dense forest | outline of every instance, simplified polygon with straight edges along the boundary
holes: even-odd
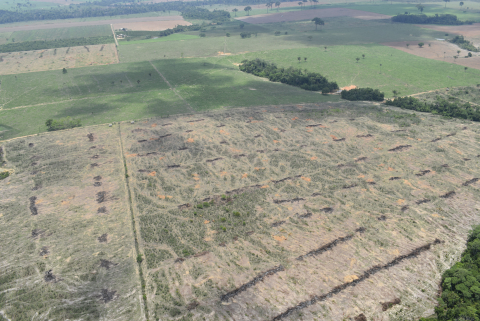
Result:
[[[453,43],[460,47],[461,48],[466,50],[475,52],[479,52],[479,49],[474,46],[471,42],[465,39],[464,38],[462,35],[457,35],[451,40],[448,41],[452,43]]]
[[[12,52],[25,51],[38,50],[58,48],[79,46],[96,45],[101,44],[114,43],[114,40],[112,36],[103,36],[101,37],[75,38],[67,39],[61,39],[50,41],[44,41],[40,40],[36,41],[30,41],[14,43],[9,43],[0,45],[0,53]]]
[[[223,10],[218,10],[210,11],[206,9],[202,8],[194,7],[195,8],[190,8],[182,12],[182,16],[186,19],[195,19],[212,20],[212,21],[217,23],[227,21],[231,20],[230,19],[230,13],[227,12]]]
[[[324,77],[318,73],[303,71],[300,69],[296,69],[292,67],[288,68],[279,68],[274,64],[258,59],[253,60],[244,60],[240,66],[241,71],[253,74],[260,77],[265,77],[274,82],[278,82],[302,88],[303,89],[313,91],[322,91],[322,93],[327,93],[339,89],[339,88],[336,82],[330,82]]]
[[[470,234],[467,241],[467,247],[462,255],[461,260],[443,274],[441,283],[442,293],[438,300],[439,304],[435,309],[438,320],[442,321],[459,320],[480,320],[480,226],[476,226]],[[427,321],[432,320],[422,318],[421,321]]]
[[[225,2],[220,0],[188,2],[176,1],[157,3],[135,3],[121,4],[116,0],[102,0],[93,2],[86,2],[73,5],[58,7],[53,7],[50,9],[42,9],[22,11],[12,11],[0,10],[0,24],[24,21],[39,20],[48,20],[78,18],[93,17],[105,17],[119,15],[139,14],[151,12],[162,12],[179,11],[193,19],[219,20],[226,19],[228,13],[224,11],[211,12],[205,9],[194,8],[197,6],[220,3],[224,4]],[[225,1],[228,2],[237,3],[243,1]],[[249,0],[248,3],[255,2],[255,0]],[[208,14],[202,10],[208,11]]]
[[[476,121],[480,121],[480,107],[471,105],[470,103],[461,104],[456,102],[450,102],[442,98],[438,97],[434,103],[423,102],[413,97],[400,97],[392,100],[387,100],[385,104],[392,106],[423,112],[428,112],[448,117],[466,119]]]
[[[341,93],[341,98],[344,99],[352,101],[383,101],[384,99],[384,93],[380,92],[378,89],[366,88],[356,88],[358,89],[344,90]]]
[[[406,23],[419,24],[431,24],[452,25],[456,25],[471,24],[474,22],[468,21],[461,21],[457,19],[457,16],[450,14],[442,14],[440,15],[436,14],[433,16],[428,16],[424,14],[417,15],[407,14],[401,14],[393,17],[390,19],[394,22]]]

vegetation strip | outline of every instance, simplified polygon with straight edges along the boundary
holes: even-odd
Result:
[[[314,256],[321,254],[331,249],[339,244],[343,243],[353,238],[356,235],[353,233],[349,235],[346,235],[348,236],[338,238],[327,244],[315,250],[313,250],[307,253],[296,258],[296,260],[300,261],[307,257]],[[363,227],[361,227],[357,229],[356,228],[355,233],[363,233],[366,229]]]
[[[0,53],[15,52],[23,51],[42,50],[48,49],[69,47],[82,46],[89,52],[87,45],[94,45],[114,43],[114,39],[110,36],[102,36],[100,37],[76,38],[66,39],[62,39],[46,41],[39,40],[35,41],[17,42],[9,43],[0,45]]]
[[[433,242],[422,246],[415,249],[408,254],[399,256],[393,260],[384,265],[377,265],[371,268],[366,271],[357,279],[350,282],[344,283],[334,288],[329,292],[325,294],[319,296],[315,295],[309,300],[304,301],[300,303],[293,307],[289,308],[284,312],[274,317],[272,321],[280,320],[288,316],[294,312],[308,307],[319,302],[322,302],[336,294],[337,294],[349,287],[355,286],[359,283],[369,278],[380,271],[388,269],[398,264],[407,259],[410,259],[417,256],[421,253],[426,251],[430,249],[432,245],[439,244],[443,242],[436,238]]]
[[[280,265],[276,267],[261,273],[255,277],[255,278],[239,287],[232,291],[225,294],[221,296],[221,301],[224,302],[228,301],[231,298],[245,291],[249,288],[262,281],[267,277],[275,274],[281,271],[285,271],[284,266]]]
[[[134,212],[133,210],[132,197],[129,184],[128,176],[128,172],[126,160],[123,150],[123,144],[120,126],[119,123],[119,135],[121,154],[124,165],[125,175],[125,181],[126,187],[128,194],[128,202],[130,210],[131,218],[132,222],[132,226],[134,237],[135,248],[137,255],[137,261],[139,270],[139,274],[141,283],[141,288],[143,300],[145,311],[145,315],[148,321],[148,314],[149,316],[148,310],[146,292],[145,288],[146,284],[141,263],[143,259],[140,253],[139,246],[138,238],[136,229]]]

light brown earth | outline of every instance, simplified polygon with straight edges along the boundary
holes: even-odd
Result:
[[[261,15],[251,16],[236,18],[237,20],[241,20],[248,23],[257,24],[290,21],[298,21],[312,19],[316,17],[323,18],[346,16],[365,20],[386,19],[390,18],[391,16],[363,11],[344,8],[333,8],[329,9],[318,9],[286,12]]]
[[[43,50],[29,51],[6,53],[0,53],[0,75],[23,73],[40,71],[76,68],[88,66],[102,65],[118,63],[118,59],[115,44],[107,44],[103,45],[94,45],[88,46],[89,52],[82,46],[66,48],[49,49]]]
[[[87,21],[82,22],[76,21],[69,22],[64,20],[59,20],[49,21],[47,25],[47,23],[41,23],[12,26],[4,25],[6,26],[0,26],[0,32],[8,32],[30,30],[46,29],[59,28],[66,28],[84,26],[107,25],[112,24],[116,24],[116,25],[125,23],[143,22],[166,21],[182,21],[184,17],[180,16],[160,16],[158,17],[144,17],[138,18],[118,19]]]
[[[190,26],[189,25],[193,24],[182,19],[179,20],[157,21],[130,22],[125,22],[117,23],[113,24],[114,30],[118,30],[122,28],[126,28],[127,30],[144,31],[160,31],[175,27],[178,25]]]
[[[469,54],[467,50],[462,49],[455,45],[446,41],[432,41],[425,44],[423,48],[420,48],[417,43],[407,42],[396,42],[384,43],[382,44],[417,56],[426,58],[454,63],[470,68],[480,69],[480,54],[478,53],[472,52],[473,57],[467,58],[463,58]],[[453,56],[459,56],[459,59],[454,59]],[[411,44],[407,49],[407,43]],[[460,50],[460,55],[456,52]]]

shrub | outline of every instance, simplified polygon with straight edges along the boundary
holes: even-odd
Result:
[[[206,34],[202,32],[203,33],[199,33],[199,36],[202,37],[206,37]]]
[[[383,101],[384,99],[384,93],[380,92],[378,89],[366,88],[356,88],[358,89],[354,89],[348,90],[349,91],[343,90],[341,93],[341,98],[344,99],[352,101]]]
[[[457,35],[451,40],[448,41],[457,45],[461,48],[466,50],[475,52],[479,52],[480,50],[474,46],[473,45],[470,41],[463,39],[465,38],[461,35]],[[469,57],[471,57],[471,53],[469,51]]]
[[[9,177],[10,173],[7,171],[3,171],[5,172],[0,172],[0,180],[7,179],[5,178]]]
[[[49,119],[45,123],[48,131],[53,131],[72,128],[79,127],[81,126],[81,122],[82,121],[73,119],[70,117],[65,117],[67,118],[62,118],[57,120]]]
[[[240,35],[242,39],[249,38],[251,37],[251,33],[243,32],[241,33],[240,34]]]
[[[142,263],[143,261],[143,255],[142,254],[138,254],[136,259],[137,263]]]

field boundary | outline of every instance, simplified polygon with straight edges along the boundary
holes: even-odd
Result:
[[[139,257],[143,254],[140,253],[135,216],[132,201],[132,196],[129,183],[128,177],[128,170],[123,148],[123,143],[121,131],[121,125],[122,124],[118,123],[118,129],[120,145],[120,151],[121,155],[124,166],[124,182],[127,192],[128,197],[127,199],[129,206],[131,216],[135,247],[135,253],[137,256],[133,258],[134,260]],[[137,262],[139,273],[141,289],[140,296],[141,294],[140,302],[144,302],[142,306],[141,304],[142,312],[144,315],[143,320],[148,319],[148,312],[147,299],[145,289],[146,284],[143,272],[141,261],[139,263],[137,259]]]

